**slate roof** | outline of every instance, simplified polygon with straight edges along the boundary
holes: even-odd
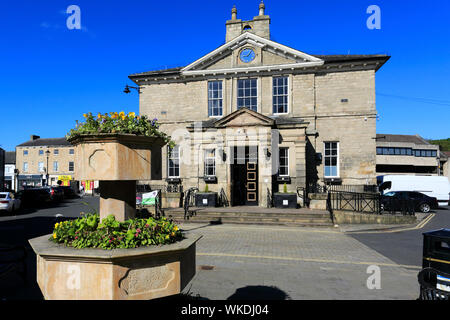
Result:
[[[15,151],[8,151],[6,152],[5,153],[5,164],[15,164],[16,160],[16,155]]]
[[[28,141],[18,145],[17,147],[34,146],[69,146],[72,144],[64,137],[62,138],[41,138],[33,140]]]
[[[389,142],[412,143],[420,145],[432,145],[424,139],[418,135],[408,135],[386,134],[377,134],[376,137],[376,141],[379,142]]]

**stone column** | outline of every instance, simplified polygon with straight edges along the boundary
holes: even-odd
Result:
[[[100,197],[100,221],[104,218],[111,214],[115,215],[116,220],[121,222],[135,217],[136,213],[136,180],[128,180],[108,181],[102,180],[99,181]]]

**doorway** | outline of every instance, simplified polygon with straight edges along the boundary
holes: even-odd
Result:
[[[232,151],[231,159],[233,159],[231,166],[231,202],[233,206],[247,205],[254,206],[258,205],[258,146],[246,146],[238,147],[236,146],[231,149]]]

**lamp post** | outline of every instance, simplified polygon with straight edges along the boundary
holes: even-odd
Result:
[[[45,153],[46,153],[47,160],[46,173],[46,186],[50,185],[48,184],[49,176],[49,159],[50,151],[47,149]]]

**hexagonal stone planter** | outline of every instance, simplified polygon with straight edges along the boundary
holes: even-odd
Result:
[[[37,256],[37,282],[46,300],[109,300],[116,299],[120,300],[151,299],[172,295],[180,293],[193,277],[196,271],[195,252],[196,243],[202,236],[189,236],[181,241],[168,245],[143,247],[131,249],[115,249],[111,250],[95,249],[77,249],[57,244],[49,241],[51,234],[28,240]]]
[[[118,221],[124,221],[135,216],[136,202],[136,180],[144,180],[151,177],[151,154],[155,151],[159,151],[165,143],[162,138],[142,136],[130,134],[119,134],[106,133],[93,135],[81,135],[67,140],[75,146],[75,165],[75,179],[79,181],[84,180],[98,180],[100,191],[100,218],[102,219],[113,212]]]

